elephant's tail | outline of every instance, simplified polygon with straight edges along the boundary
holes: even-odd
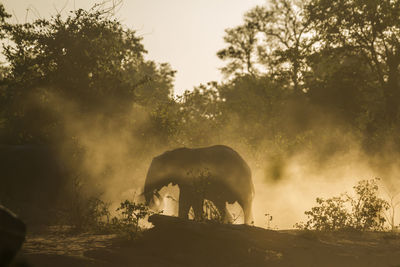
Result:
[[[245,164],[246,168],[246,172],[248,177],[248,182],[249,180],[250,185],[249,185],[251,193],[251,199],[252,201],[255,195],[255,189],[254,184],[252,178],[252,173],[250,168],[247,163],[243,160]]]
[[[251,198],[254,199],[255,193],[255,189],[254,184],[255,183],[251,182]]]

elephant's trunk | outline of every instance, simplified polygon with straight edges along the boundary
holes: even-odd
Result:
[[[153,160],[148,171],[145,182],[143,194],[144,195],[146,204],[149,205],[154,199],[154,197],[161,198],[159,192],[163,186],[168,185],[164,176],[160,174],[159,170],[155,167],[157,167],[155,161]]]
[[[149,185],[146,183],[144,187],[143,195],[144,195],[146,205],[149,205],[152,199],[153,199],[154,193],[154,189],[151,189]]]

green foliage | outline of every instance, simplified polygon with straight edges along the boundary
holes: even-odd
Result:
[[[383,230],[384,224],[386,221],[382,213],[389,208],[389,204],[383,199],[378,197],[378,187],[377,183],[378,179],[373,179],[371,180],[363,180],[358,182],[354,189],[356,196],[352,197],[346,194],[340,196],[327,199],[317,198],[316,201],[318,205],[314,207],[309,211],[305,212],[309,220],[305,223],[296,224],[295,227],[303,229],[328,230],[326,231],[349,229],[353,229],[362,231],[371,230]]]
[[[381,230],[386,220],[383,215],[383,212],[389,208],[389,203],[385,200],[378,197],[378,186],[377,181],[380,179],[374,179],[372,180],[364,180],[360,181],[357,185],[353,187],[356,194],[357,198],[349,198],[350,203],[352,208],[352,227],[358,230]]]
[[[399,72],[398,68],[400,64],[399,51],[400,30],[399,23],[400,2],[387,0],[383,1],[360,1],[346,0],[338,2],[332,5],[331,1],[321,0],[313,0],[307,5],[306,9],[307,17],[316,33],[320,44],[320,50],[331,49],[339,49],[357,53],[363,58],[368,66],[371,73],[376,82],[375,89],[379,91],[384,95],[385,103],[385,113],[381,120],[390,125],[394,124],[399,118],[398,100],[400,96],[398,83],[399,79]]]
[[[207,199],[207,195],[209,191],[212,187],[211,174],[208,169],[204,169],[200,170],[193,170],[189,171],[187,175],[193,177],[193,184],[192,184],[194,203],[200,203],[200,207],[198,207],[202,212],[199,214],[192,214],[192,218],[193,216],[196,221],[204,221],[222,223],[223,221],[222,211],[218,210],[218,209],[213,202]],[[195,209],[196,207],[192,207]]]
[[[260,144],[265,140],[273,137],[282,133],[283,127],[281,127],[282,120],[276,120],[282,116],[285,111],[285,102],[290,92],[281,89],[280,84],[266,77],[261,77],[243,76],[235,79],[230,83],[224,84],[218,87],[219,96],[222,101],[220,104],[225,128],[229,130],[227,135],[253,149],[260,148]]]
[[[351,133],[368,149],[379,151],[385,143],[393,143],[393,150],[400,151],[400,140],[395,134],[400,116],[396,115],[398,104],[397,90],[398,60],[396,47],[398,38],[398,1],[383,1],[382,4],[347,0],[332,6],[330,1],[314,0],[308,2],[293,0],[274,0],[268,5],[254,7],[245,14],[242,24],[228,29],[224,38],[226,46],[216,54],[228,64],[221,70],[231,78],[221,83],[211,82],[199,86],[177,98],[172,98],[172,85],[175,72],[167,63],[159,64],[144,59],[145,50],[138,35],[104,12],[78,10],[73,12],[64,20],[60,15],[24,24],[7,23],[8,16],[3,8],[2,32],[7,40],[4,51],[8,66],[2,70],[2,84],[0,88],[0,133],[3,141],[13,143],[45,143],[65,133],[64,113],[71,113],[63,106],[72,105],[75,117],[104,118],[102,124],[121,120],[116,114],[127,114],[135,106],[133,118],[122,120],[136,138],[147,137],[139,151],[148,151],[161,144],[169,146],[201,146],[216,143],[234,143],[244,147],[259,158],[269,158],[267,150],[282,155],[289,155],[303,149],[315,150],[316,154],[329,153],[333,143],[340,147],[340,141],[331,137],[332,127]],[[321,143],[325,142],[330,144],[328,149]]]
[[[109,207],[110,204],[105,202],[97,197],[88,197],[88,198],[81,200],[82,202],[72,207],[65,216],[69,216],[71,225],[73,226],[75,230],[79,232],[84,231],[102,231],[106,225],[109,220],[110,216]]]
[[[224,218],[223,218],[221,213],[212,201],[206,199],[204,200],[203,215],[203,220],[205,220],[209,222],[223,223],[224,222]]]
[[[140,225],[140,221],[153,214],[145,204],[132,202],[128,200],[124,200],[126,201],[120,203],[120,207],[118,207],[116,211],[120,211],[122,216],[123,217],[113,217],[111,220],[111,224],[109,225],[113,232],[126,236],[130,239],[134,239],[138,237],[142,229]]]
[[[1,23],[1,29],[7,39],[3,52],[8,64],[2,76],[0,94],[2,105],[0,112],[6,117],[3,138],[15,139],[7,142],[24,142],[45,143],[63,133],[67,118],[72,115],[71,108],[76,116],[94,116],[108,120],[117,120],[121,114],[129,112],[134,102],[146,106],[170,101],[174,72],[167,63],[159,64],[145,60],[143,56],[146,52],[141,42],[141,38],[136,35],[135,31],[128,29],[104,12],[92,10],[88,11],[80,9],[73,12],[65,19],[59,15],[46,19],[40,19],[30,23],[21,24]]]
[[[3,5],[3,4],[0,3],[0,25],[3,25],[6,21],[6,19],[11,17],[11,15],[7,13]],[[2,27],[0,27],[1,31],[0,32],[0,39],[4,38],[4,32],[2,31]]]
[[[4,26],[7,36],[13,43],[5,46],[4,53],[11,66],[10,79],[25,90],[37,86],[48,85],[55,86],[54,90],[59,90],[76,101],[82,101],[84,106],[94,102],[93,98],[97,97],[99,102],[118,92],[119,100],[128,100],[134,98],[133,91],[136,83],[140,83],[144,77],[140,78],[138,68],[143,62],[143,55],[145,51],[134,31],[123,28],[119,22],[107,18],[100,12],[89,12],[80,9],[76,11],[64,21],[59,14],[49,20],[37,20],[32,23],[20,24],[8,24]]]
[[[225,60],[230,60],[226,67],[222,68],[222,72],[228,76],[232,74],[240,75],[243,74],[249,74],[254,75],[257,70],[254,65],[255,65],[256,61],[255,57],[257,41],[256,34],[257,36],[257,31],[253,23],[247,23],[247,24],[230,29],[225,30],[226,34],[223,40],[230,45],[226,48],[218,52],[217,55],[220,59]]]
[[[274,0],[268,5],[255,7],[245,14],[243,24],[235,28],[228,29],[224,38],[227,47],[218,52],[218,56],[228,62],[223,72],[237,78],[250,74],[269,79],[278,84],[278,91],[283,92],[277,103],[288,103],[294,110],[286,106],[269,116],[269,121],[275,119],[281,124],[261,127],[260,131],[275,133],[263,139],[272,140],[279,136],[288,141],[310,134],[316,138],[305,139],[301,146],[310,141],[312,149],[320,147],[319,142],[320,131],[329,131],[330,125],[339,126],[360,140],[362,146],[367,150],[376,152],[389,143],[394,150],[399,151],[400,141],[394,133],[398,130],[400,116],[399,103],[399,32],[400,1],[356,1],[348,0],[337,2],[321,0],[304,1],[290,0]],[[258,78],[247,78],[247,84],[243,87],[244,103],[255,88],[259,89],[263,87],[252,82]],[[252,98],[250,104],[242,105],[247,107],[252,111],[259,111],[261,118],[265,113],[257,104],[263,97]],[[238,89],[237,79],[233,79],[223,87]],[[233,107],[240,105],[227,99],[223,105]],[[259,124],[253,123],[253,132],[257,132]],[[281,121],[288,117],[294,117],[294,121]],[[248,110],[242,109],[240,115],[247,115]],[[275,106],[265,101],[264,107]],[[325,118],[319,118],[319,113],[325,113]],[[303,127],[296,126],[296,122],[301,122]],[[244,118],[238,123],[247,123]],[[289,125],[295,125],[290,129],[285,129]]]
[[[375,89],[377,84],[365,60],[355,53],[335,49],[330,50],[325,50],[315,54],[309,58],[309,63],[313,70],[313,76],[307,78],[308,91],[307,95],[311,103],[318,105],[326,112],[335,116],[339,120],[360,129],[366,130],[366,127],[383,114],[384,101],[383,94]]]
[[[65,203],[64,207],[58,213],[58,223],[64,225],[70,225],[75,232],[105,232],[117,234],[132,240],[136,238],[140,235],[142,228],[140,225],[141,221],[154,213],[143,203],[138,203],[127,200],[121,202],[119,207],[115,210],[119,213],[111,219],[111,213],[109,209],[111,203],[106,203],[98,197],[92,196],[86,196],[83,190],[82,183],[79,179],[75,179],[71,198],[69,203]]]
[[[303,5],[302,1],[279,0],[274,0],[267,6],[257,6],[246,13],[244,17],[244,24],[234,28],[226,30],[226,34],[224,40],[229,46],[216,54],[223,60],[229,60],[229,64],[221,70],[227,74],[234,74],[238,75],[245,74],[258,75],[266,71],[271,76],[278,80],[285,81],[293,86],[295,92],[300,94],[303,74],[301,75],[306,69],[305,59],[308,54],[313,43],[308,25],[303,19]]]
[[[87,196],[83,189],[83,184],[80,178],[73,179],[73,181],[71,194],[58,212],[58,223],[72,226],[73,230],[78,232],[89,231],[102,231],[109,221],[110,216],[109,207],[110,204],[105,202],[96,196]]]
[[[187,91],[177,99],[178,105],[178,110],[175,114],[175,120],[178,131],[175,132],[175,140],[181,145],[189,146],[198,145],[206,145],[212,143],[219,143],[221,138],[221,127],[223,127],[223,116],[221,108],[221,103],[218,92],[216,87],[216,83],[210,83],[207,85],[201,85],[197,87],[191,92]]]
[[[399,72],[400,58],[399,1],[376,1],[274,0],[268,5],[255,7],[246,13],[241,25],[227,29],[224,39],[226,45],[216,54],[227,63],[222,70],[229,78],[220,83],[211,82],[198,86],[178,97],[171,96],[175,71],[166,63],[159,64],[144,59],[145,51],[141,37],[108,14],[96,11],[76,10],[66,17],[56,16],[24,24],[13,24],[6,21],[9,16],[0,3],[0,35],[5,45],[3,52],[7,63],[0,70],[0,142],[10,144],[40,143],[56,145],[75,142],[81,148],[80,132],[68,129],[72,122],[82,125],[84,134],[96,132],[96,141],[122,132],[118,149],[131,148],[123,155],[142,165],[148,155],[165,147],[188,146],[205,146],[218,143],[233,144],[242,150],[259,166],[265,167],[271,177],[279,178],[284,176],[285,160],[300,151],[312,154],[319,163],[338,152],[346,152],[355,139],[367,152],[400,153],[400,139],[398,134],[400,122]],[[343,224],[358,228],[379,228],[379,218],[372,221],[360,206],[351,211],[346,208],[358,206],[344,196],[317,200],[318,208],[307,214],[314,217],[318,227],[336,228]],[[367,197],[361,201],[373,213],[385,206],[370,206]],[[99,175],[105,177],[114,171],[112,162]],[[98,154],[88,150],[80,154],[75,161],[79,163],[89,154]],[[118,139],[110,137],[105,143],[111,147]],[[99,157],[110,158],[110,149],[104,149],[105,153]],[[77,210],[77,214],[97,213],[93,207],[90,212]],[[350,222],[345,219],[346,212],[355,216]],[[87,142],[92,136],[87,134]]]
[[[308,221],[303,225],[300,224],[296,227],[305,229],[328,230],[337,230],[349,228],[351,215],[350,215],[345,206],[347,200],[342,197],[335,197],[325,200],[317,197],[316,201],[319,206],[314,207],[309,211],[304,212],[308,216]]]

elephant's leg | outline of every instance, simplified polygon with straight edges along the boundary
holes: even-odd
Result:
[[[204,200],[202,199],[197,199],[197,198],[193,201],[192,205],[195,217],[195,220],[199,220],[200,221],[204,219],[203,208]]]
[[[191,200],[191,196],[190,191],[186,188],[185,187],[181,187],[180,189],[179,202],[179,207],[178,216],[181,218],[187,219],[188,218],[188,214],[191,206],[192,201]]]
[[[161,196],[157,191],[155,195],[153,198],[153,209],[157,210],[158,211],[162,211],[164,208],[164,196]]]
[[[225,204],[225,210],[224,223],[233,223],[233,218],[231,214],[228,210]]]
[[[252,213],[252,204],[251,206],[252,201],[248,201],[246,202],[245,202],[241,205],[243,210],[244,216],[244,223],[250,225],[250,224],[254,224]]]
[[[220,201],[215,201],[215,203],[214,203],[220,214],[221,218],[223,221],[223,223],[232,223],[233,221],[233,219],[231,215],[226,206],[226,202],[222,200],[218,200]]]

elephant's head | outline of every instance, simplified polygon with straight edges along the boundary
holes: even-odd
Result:
[[[176,178],[174,174],[170,165],[166,160],[165,157],[159,156],[160,157],[155,157],[152,161],[147,174],[145,182],[143,194],[147,205],[152,206],[159,202],[157,206],[160,206],[162,201],[159,191],[165,186],[167,186],[171,183],[175,185],[177,182],[172,180]]]

